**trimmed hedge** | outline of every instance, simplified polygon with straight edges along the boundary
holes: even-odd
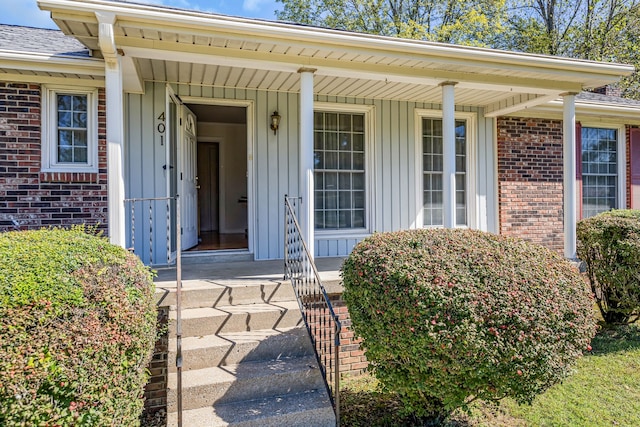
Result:
[[[520,402],[531,402],[534,397],[569,374],[575,361],[588,347],[596,329],[593,313],[593,300],[586,283],[572,265],[550,250],[521,240],[471,230],[423,229],[373,235],[357,245],[343,264],[342,273],[345,289],[343,296],[347,304],[355,333],[361,337],[371,369],[385,390],[397,392],[408,410],[421,416],[446,414],[477,399],[493,401],[509,396]]]
[[[156,309],[153,296],[154,290],[150,272],[136,257],[123,249],[112,245],[104,238],[88,234],[84,228],[78,227],[69,230],[58,229],[0,233],[0,426],[89,426],[138,425],[143,406],[143,390],[147,377],[146,367],[151,357],[155,338]]]
[[[585,262],[587,274],[601,314],[606,323],[615,324],[633,323],[640,318],[640,210],[614,210],[580,221],[577,226],[577,253],[579,258]]]

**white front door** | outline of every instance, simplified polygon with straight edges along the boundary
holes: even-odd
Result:
[[[181,132],[181,169],[180,173],[181,191],[180,193],[182,234],[181,241],[182,250],[186,250],[195,246],[198,244],[198,219],[197,164],[196,117],[187,107],[183,105],[180,114],[182,123]]]

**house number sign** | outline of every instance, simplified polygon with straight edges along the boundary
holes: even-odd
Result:
[[[163,112],[158,116],[157,120],[160,122],[157,125],[157,130],[160,135],[160,139],[161,145],[164,145],[164,134],[166,130],[165,119],[165,113]]]

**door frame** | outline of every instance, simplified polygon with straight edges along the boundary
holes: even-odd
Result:
[[[251,100],[235,100],[216,98],[208,98],[189,96],[184,96],[180,98],[184,104],[193,104],[238,107],[244,107],[246,112],[247,164],[247,224],[248,232],[247,249],[250,254],[255,253],[255,241],[254,234],[256,229],[255,224],[256,213],[255,194],[255,164],[254,160],[255,144],[255,103]],[[220,164],[222,164],[222,157],[219,158]]]
[[[166,197],[171,197],[172,177],[172,167],[176,173],[175,183],[176,187],[176,194],[180,195],[181,189],[177,174],[181,164],[182,159],[180,139],[181,137],[180,118],[181,114],[180,110],[182,103],[180,99],[175,93],[171,86],[167,83],[165,91],[165,118],[164,122],[165,130],[165,153],[166,179]],[[176,229],[179,216],[178,202],[177,199],[172,210],[175,212],[174,218],[170,221],[170,246],[170,262],[173,262],[177,257],[175,248],[178,247],[177,241],[182,238],[180,232]],[[172,147],[176,146],[175,164],[171,163]],[[176,116],[172,118],[170,113],[172,102],[176,107]],[[171,140],[174,134],[174,126],[175,128],[175,141]]]

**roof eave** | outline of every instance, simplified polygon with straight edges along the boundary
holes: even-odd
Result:
[[[38,0],[39,7],[44,10],[55,11],[79,12],[92,15],[97,11],[115,13],[119,19],[132,19],[156,23],[160,31],[169,27],[191,29],[200,27],[208,29],[215,27],[217,31],[288,41],[294,40],[320,46],[330,45],[376,51],[382,54],[388,52],[418,55],[425,58],[445,58],[465,61],[471,65],[484,66],[501,66],[520,67],[524,69],[553,70],[556,74],[563,71],[569,74],[590,74],[603,77],[603,84],[631,74],[636,70],[632,65],[599,62],[495,50],[389,37],[304,26],[292,24],[210,14],[195,11],[169,10],[149,5],[125,4],[102,0],[88,0],[81,2],[70,0]]]

